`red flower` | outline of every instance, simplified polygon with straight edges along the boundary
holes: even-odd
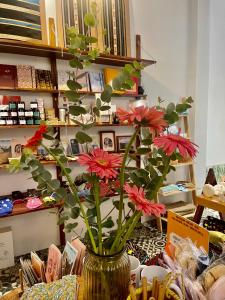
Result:
[[[103,197],[111,195],[113,192],[110,187],[108,183],[101,181],[100,184],[100,197]]]
[[[121,167],[122,159],[121,155],[117,154],[111,154],[99,148],[93,150],[90,154],[83,154],[79,156],[78,162],[82,165],[87,165],[88,167],[88,171],[92,173],[94,173],[101,178],[105,178],[109,179],[112,178],[116,178],[118,174],[118,172],[116,169]]]
[[[127,193],[129,198],[135,205],[137,210],[142,211],[144,214],[149,215],[153,215],[157,217],[161,216],[160,215],[165,213],[165,206],[162,204],[156,204],[152,202],[145,198],[145,194],[143,188],[139,188],[136,186],[135,185],[131,187],[130,185],[126,183],[124,186],[124,188]]]
[[[198,146],[189,140],[179,135],[169,134],[168,135],[164,135],[159,137],[154,138],[154,143],[157,147],[162,149],[168,156],[172,155],[177,149],[183,158],[185,158],[190,155],[191,159],[195,157],[197,153],[197,149],[195,148]]]
[[[25,147],[30,148],[32,148],[38,146],[43,138],[43,134],[47,133],[47,126],[45,125],[40,125],[39,129],[35,132],[34,136],[29,139],[26,144]]]
[[[130,112],[127,111],[121,108],[117,109],[117,114],[121,122],[128,121],[128,124],[133,125],[133,124],[138,125],[144,126],[145,127],[149,127],[150,132],[153,133],[159,134],[161,132],[166,128],[168,124],[167,123],[165,119],[164,121],[164,112],[160,111],[153,107],[151,108],[140,106],[141,107],[132,108]]]

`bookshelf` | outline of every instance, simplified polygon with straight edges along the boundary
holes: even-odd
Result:
[[[68,50],[68,49],[53,47],[9,40],[0,40],[0,53],[5,53],[14,54],[18,56],[23,55],[48,58],[51,69],[52,78],[55,89],[39,89],[35,88],[30,89],[22,88],[10,89],[0,88],[0,91],[23,93],[32,94],[36,94],[40,93],[45,94],[50,94],[53,101],[53,107],[56,113],[56,117],[59,117],[58,104],[60,95],[66,92],[58,89],[57,74],[57,59],[64,60],[70,60],[72,57]],[[135,60],[143,63],[145,67],[155,64],[157,62],[153,60],[142,59],[140,55],[140,38],[136,38],[138,42],[136,46],[137,57],[126,57],[101,54],[99,58],[93,63],[109,66],[122,67],[129,63],[133,63]],[[43,206],[34,210],[28,210],[24,204],[16,205],[12,213],[5,217],[10,217],[30,213],[37,211],[50,209],[56,207],[59,211],[62,207],[62,204],[55,206]],[[2,125],[0,128],[0,133],[4,129],[12,130],[15,129],[37,129],[39,125]],[[113,97],[118,98],[126,97],[121,101],[125,101],[130,98],[137,99],[143,98],[146,99],[146,95],[113,94]],[[55,125],[47,125],[54,128],[58,138],[60,139],[60,128],[74,128],[78,125],[64,125],[59,124]],[[42,161],[43,164],[56,166],[56,175],[59,180],[62,180],[61,174],[60,170],[55,161]],[[130,125],[122,124],[111,124],[105,123],[103,124],[95,124],[95,127],[127,127]],[[63,225],[59,225],[60,241],[61,244],[65,244],[65,235],[63,231]],[[83,94],[91,97],[95,96],[95,93],[89,92],[82,93]],[[0,166],[0,170],[4,172],[7,168],[7,164]],[[140,166],[140,158],[138,155],[137,158],[136,164]],[[67,163],[73,163],[77,161],[70,161]],[[12,131],[12,137],[16,133]]]
[[[173,198],[172,202],[166,203],[166,208],[167,210],[171,210],[181,215],[186,218],[193,218],[195,213],[196,191],[195,173],[194,168],[194,163],[193,159],[188,161],[183,161],[176,163],[172,163],[171,165],[177,169],[178,168],[184,167],[188,169],[188,173],[189,181],[192,185],[193,186],[188,187],[183,191],[173,191],[166,194],[163,194],[160,190],[158,193],[156,199],[156,203],[160,203],[162,198],[172,196]],[[187,138],[190,138],[189,121],[189,116],[187,115],[180,115],[179,118],[182,123],[183,121],[184,131],[186,132],[184,132],[187,136]],[[189,192],[192,196],[192,200],[191,203],[183,201],[176,201],[177,197],[179,197],[179,195],[185,194],[189,194]],[[157,219],[157,225],[159,230],[162,231],[162,221],[168,222],[166,217],[162,217]]]

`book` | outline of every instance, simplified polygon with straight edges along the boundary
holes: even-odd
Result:
[[[68,275],[72,275],[73,273],[74,265],[77,257],[78,251],[72,246],[70,242],[67,241],[67,242],[64,249],[62,256],[62,276]]]
[[[61,278],[62,266],[62,255],[59,249],[53,244],[51,245],[50,246],[48,252],[48,257],[45,275],[47,283],[52,282]]]
[[[32,71],[32,67],[28,65],[17,65],[17,72],[18,88],[26,88],[31,89],[33,88]]]
[[[45,276],[45,270],[44,261],[41,260],[39,256],[35,252],[31,252],[31,261],[32,269],[34,270],[35,274],[38,279],[39,282],[44,282],[46,281]]]
[[[82,89],[78,90],[81,92],[89,92],[90,90],[90,85],[88,72],[83,72],[83,73],[78,71],[78,75],[76,79],[78,83],[82,86]]]
[[[75,263],[73,273],[79,276],[82,274],[83,265],[83,261],[85,256],[86,250],[86,246],[77,238],[71,241],[71,245],[76,249],[78,253],[77,252],[77,257]]]
[[[27,259],[23,259],[21,256],[20,261],[21,267],[23,272],[23,276],[27,285],[30,287],[34,285],[39,282],[39,279],[38,279],[36,274],[32,266],[31,261],[32,260]]]
[[[101,71],[97,72],[99,71],[90,71],[89,74],[90,87],[92,92],[96,93],[100,93],[103,91],[104,85],[103,87],[102,77],[102,73]]]
[[[16,66],[12,65],[8,65],[0,64],[0,88],[11,89],[15,89],[17,86],[17,71]]]

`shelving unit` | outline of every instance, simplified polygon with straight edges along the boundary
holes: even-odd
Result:
[[[185,191],[174,191],[170,193],[166,194],[163,194],[163,193],[159,191],[157,195],[156,202],[159,203],[161,202],[159,198],[164,197],[174,196],[174,201],[166,204],[166,208],[167,210],[171,210],[177,213],[179,213],[179,211],[182,211],[181,215],[186,218],[193,218],[195,213],[195,209],[196,189],[195,176],[194,167],[194,163],[193,159],[188,161],[180,162],[171,164],[173,167],[178,168],[183,167],[188,168],[189,174],[189,179],[191,184],[192,182],[193,187],[188,188],[187,187]],[[187,136],[187,138],[190,138],[190,134],[189,125],[188,115],[180,115],[180,121],[183,122],[185,132]],[[191,193],[192,195],[192,203],[188,203],[184,201],[176,201],[176,197],[183,194],[188,194],[186,193]],[[162,231],[162,221],[168,222],[166,217],[162,217],[157,219],[157,225],[159,230]]]
[[[58,89],[57,74],[57,59],[65,60],[69,60],[73,57],[68,51],[68,49],[63,49],[55,47],[51,47],[43,45],[39,45],[9,40],[0,40],[0,53],[7,53],[19,55],[23,55],[41,57],[45,57],[49,59],[54,89],[28,89],[22,88],[10,89],[0,88],[0,91],[34,94],[42,93],[51,94],[53,101],[53,107],[56,113],[56,117],[59,117],[58,108],[59,96],[66,92]],[[140,36],[137,36],[136,41],[136,57],[127,57],[108,55],[101,54],[99,58],[94,62],[97,64],[114,66],[118,67],[122,67],[135,61],[141,62],[145,67],[156,63],[156,61],[152,60],[141,59],[140,52]],[[8,215],[8,217],[18,215],[25,214],[40,210],[52,208],[52,206],[44,206],[32,211],[28,210],[23,204],[19,206],[16,206],[12,214]],[[0,129],[36,129],[40,126],[32,125],[1,125]],[[146,95],[113,94],[113,97],[122,98],[120,97],[133,98],[146,98]],[[47,125],[55,128],[60,140],[60,128],[70,128],[77,127],[77,125]],[[61,181],[61,172],[55,161],[42,161],[43,164],[56,165],[56,170],[57,178]],[[95,127],[114,127],[129,126],[125,124],[111,124],[105,123],[103,124],[96,124]],[[60,239],[60,243],[65,244],[65,235],[63,231],[63,225],[59,225]],[[94,96],[96,93],[88,92],[80,93],[89,96]],[[137,155],[137,165],[140,165],[140,157]],[[7,168],[7,164],[0,167],[3,170]],[[70,164],[75,161],[69,161]],[[57,206],[59,210],[61,206]]]

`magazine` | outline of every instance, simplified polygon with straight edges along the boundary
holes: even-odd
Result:
[[[47,283],[52,282],[61,278],[62,259],[62,255],[59,249],[53,244],[51,245],[50,246],[48,252],[48,259],[47,263],[46,272],[45,274]]]

